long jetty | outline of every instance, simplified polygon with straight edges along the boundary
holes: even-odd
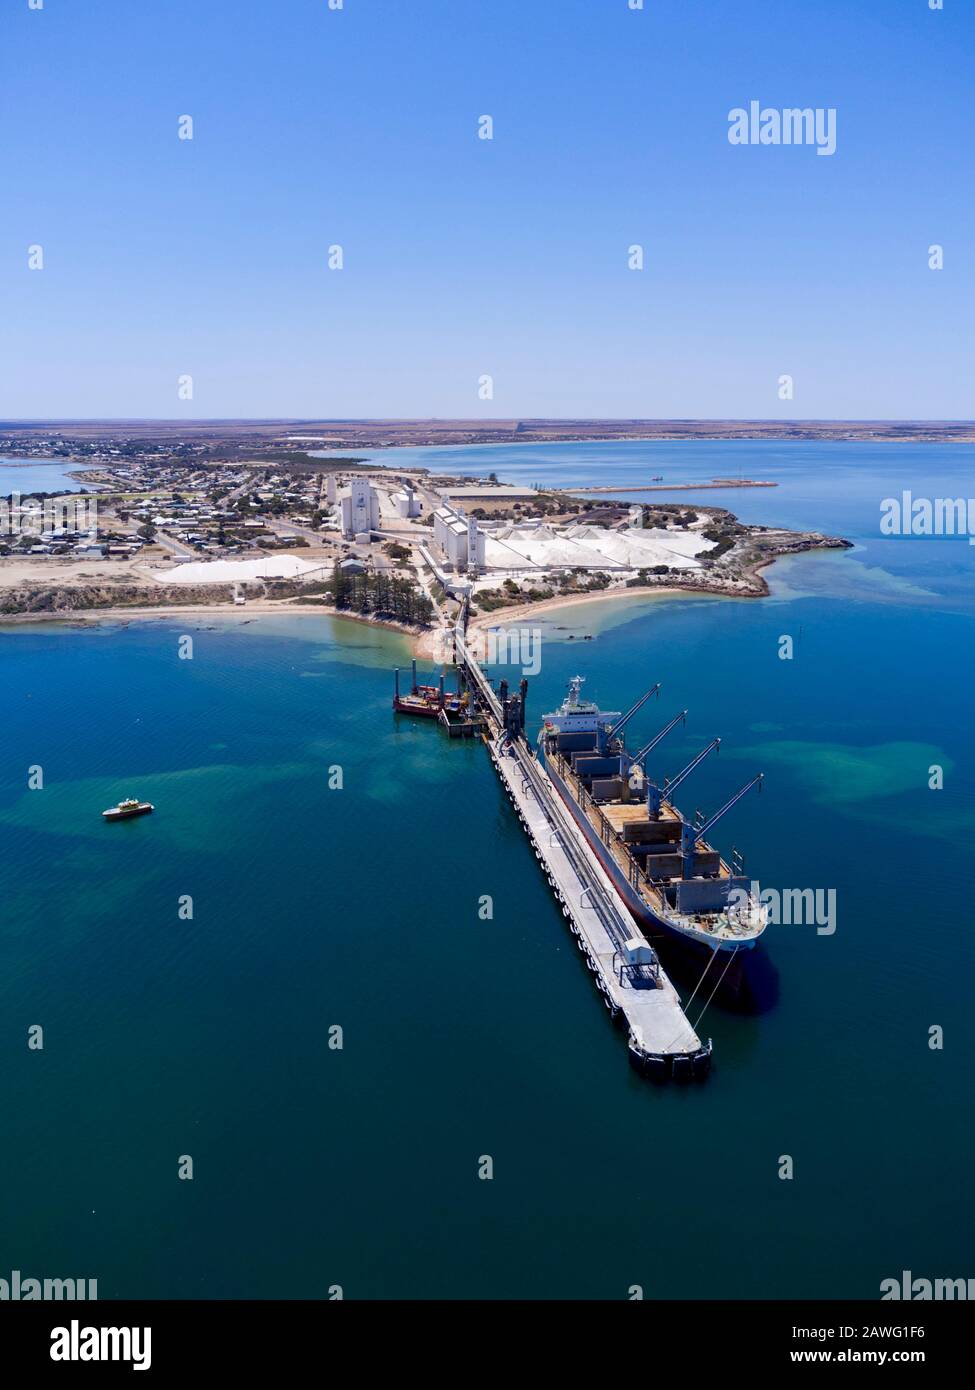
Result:
[[[627,1025],[629,1058],[638,1070],[659,1080],[700,1078],[710,1070],[711,1042],[703,1043],[683,1013],[680,996],[614,890],[610,880],[556,792],[545,771],[522,737],[512,737],[506,727],[502,704],[466,642],[466,605],[454,628],[454,655],[485,721],[484,737],[493,763],[580,948],[612,1018]]]
[[[694,491],[719,489],[759,488],[777,487],[778,483],[774,481],[745,479],[726,479],[716,478],[709,481],[672,483],[651,483],[640,486],[622,486],[616,487],[605,485],[556,489],[569,495],[584,494],[623,494],[668,491]]]

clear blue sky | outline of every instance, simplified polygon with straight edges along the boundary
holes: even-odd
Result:
[[[347,0],[339,13],[320,0],[51,0],[35,12],[22,0],[0,4],[0,417],[491,416],[973,417],[975,241],[975,16],[966,0],[930,12],[927,0],[650,0],[636,13],[622,0]],[[838,151],[728,144],[728,111],[754,99],[773,107],[836,107]],[[796,380],[794,401],[778,400],[777,379],[788,372]],[[645,271],[627,270],[627,247],[645,246]],[[928,270],[929,244],[945,246],[945,270]],[[494,116],[494,142],[476,139],[477,118]],[[45,269],[27,270],[27,246],[43,245]],[[327,247],[342,244],[346,268],[328,271]],[[477,400],[479,375],[494,376],[494,401]],[[177,399],[179,375],[193,375],[194,400]],[[193,116],[193,142],[177,140],[177,119]]]

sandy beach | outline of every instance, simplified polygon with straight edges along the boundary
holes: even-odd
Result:
[[[171,619],[177,617],[204,619],[217,617],[245,622],[261,616],[277,615],[329,617],[397,631],[417,642],[427,633],[404,624],[338,609],[324,604],[298,603],[287,600],[255,600],[243,605],[224,603],[162,606],[158,607],[126,607],[0,615],[0,629],[47,623],[73,627],[90,626],[101,622],[124,623]]]
[[[0,631],[46,623],[78,628],[103,623],[162,621],[177,618],[211,619],[216,617],[243,622],[269,615],[332,617],[398,632],[411,639],[414,653],[418,658],[434,659],[443,649],[439,625],[420,630],[393,621],[337,609],[329,605],[284,599],[278,600],[254,599],[241,606],[231,602],[150,607],[123,607],[0,615]],[[603,590],[583,595],[564,595],[478,614],[471,618],[468,630],[472,632],[524,623],[541,615],[612,600],[621,601],[679,596],[689,591],[673,587],[646,586],[637,588]]]
[[[0,630],[31,627],[37,624],[53,624],[75,628],[104,623],[130,623],[190,618],[202,621],[215,618],[246,622],[258,617],[271,615],[332,617],[398,632],[411,639],[414,653],[418,658],[434,659],[443,648],[438,638],[439,626],[419,630],[396,622],[341,610],[324,604],[303,603],[293,600],[269,600],[253,599],[242,605],[227,603],[172,605],[140,608],[126,607],[0,615]],[[648,586],[643,588],[610,590],[575,596],[560,596],[476,615],[470,621],[469,632],[522,623],[540,615],[599,602],[680,595],[680,589]]]
[[[514,626],[557,611],[611,600],[622,601],[652,597],[669,597],[688,592],[674,587],[645,586],[637,588],[613,589],[578,595],[561,595],[531,603],[518,604],[473,616],[468,623],[468,634],[493,628]],[[414,642],[417,657],[433,658],[441,647],[438,638],[439,628],[433,627],[420,633]]]
[[[680,595],[689,591],[680,588],[648,585],[630,588],[602,590],[591,593],[576,595],[561,595],[531,603],[518,604],[485,613],[479,613],[470,620],[469,630],[482,629],[519,623],[533,617],[571,607],[576,607],[613,599],[619,600]]]

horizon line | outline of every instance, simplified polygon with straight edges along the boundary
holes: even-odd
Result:
[[[953,417],[851,417],[837,416],[780,418],[776,417],[704,416],[615,417],[611,416],[526,416],[480,417],[458,416],[355,416],[351,417],[235,416],[178,417],[149,415],[145,416],[76,416],[0,418],[0,428],[11,425],[126,424],[149,423],[192,426],[196,425],[245,423],[262,424],[296,424],[311,425],[464,423],[486,428],[511,423],[611,424],[713,424],[728,423],[774,425],[787,428],[806,424],[965,425],[975,426],[975,418]]]

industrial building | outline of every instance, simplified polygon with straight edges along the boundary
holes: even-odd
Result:
[[[343,536],[347,539],[369,539],[372,532],[380,528],[380,508],[378,495],[367,479],[360,477],[353,477],[350,482],[348,489],[344,489],[340,497],[341,523]]]
[[[434,546],[448,565],[459,571],[468,571],[473,568],[479,570],[484,567],[486,539],[474,518],[466,516],[465,512],[446,503],[434,512]]]
[[[393,499],[400,517],[406,519],[418,518],[421,514],[422,505],[416,495],[411,484],[405,483],[403,490],[394,494]]]

